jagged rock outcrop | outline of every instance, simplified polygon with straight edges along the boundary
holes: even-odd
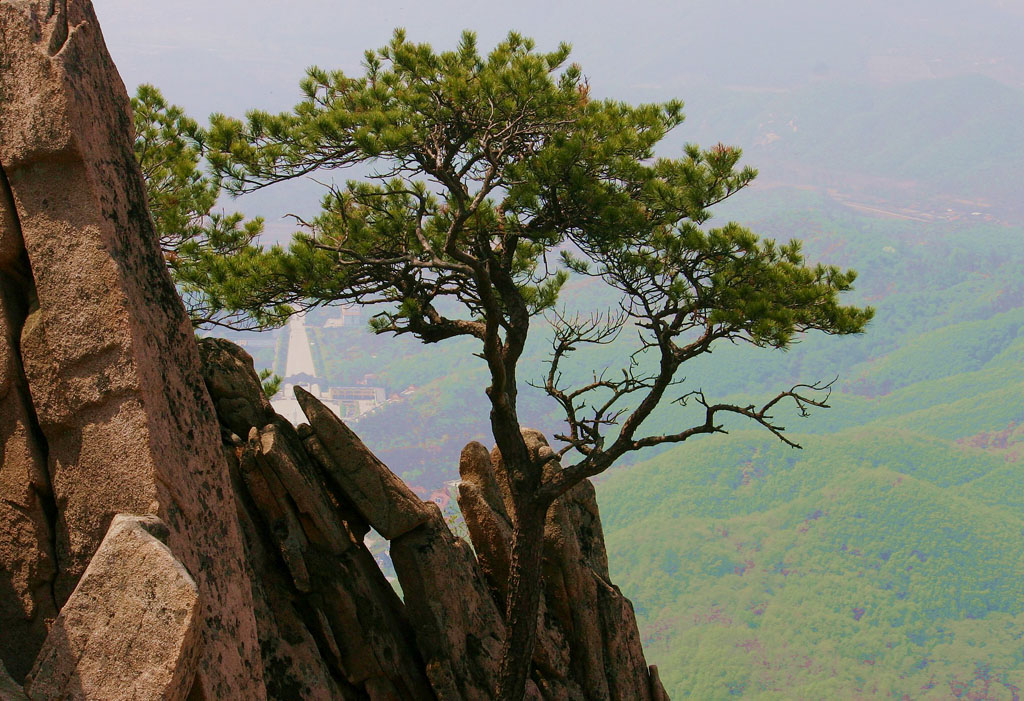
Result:
[[[55,621],[27,679],[26,690],[29,699],[82,698],[110,700],[184,698],[191,688],[200,656],[202,626],[198,586],[163,541],[169,534],[167,527],[155,517],[116,516],[74,591]]]
[[[223,340],[201,339],[205,378],[216,407],[235,406],[221,418],[229,465],[235,478],[250,561],[264,563],[252,576],[268,688],[306,689],[300,696],[313,698],[316,685],[301,670],[326,670],[347,689],[383,699],[406,683],[404,698],[493,699],[505,626],[503,614],[512,528],[504,505],[507,492],[500,456],[475,443],[463,450],[459,499],[475,549],[452,534],[436,505],[420,501],[337,417],[307,392],[296,391],[310,422],[295,429],[264,407],[254,417],[266,425],[248,429],[246,442],[239,438],[238,410],[229,397],[254,396],[260,382],[245,351]],[[646,667],[631,605],[609,581],[607,559],[593,486],[586,481],[555,503],[545,531],[545,594],[531,699],[667,699],[655,669]],[[405,601],[384,594],[389,591],[361,540],[368,524],[416,523],[391,539],[390,553]],[[408,696],[418,675],[384,675],[379,659],[399,652],[410,668],[418,664],[429,685]],[[327,592],[376,614],[344,617],[325,608]],[[388,641],[365,639],[367,621],[390,615]],[[281,624],[267,615],[271,613],[299,630],[302,643],[282,648]],[[552,455],[541,433],[526,431],[531,452]],[[345,651],[351,635],[369,652],[358,663]],[[329,584],[323,578],[344,562],[360,564]],[[375,584],[383,588],[376,597],[365,598]],[[552,458],[545,469],[560,469]]]
[[[309,393],[296,392],[309,423],[294,427],[273,412],[245,350],[223,340],[195,339],[161,258],[132,149],[127,97],[106,51],[88,0],[0,0],[0,698],[66,698],[472,700],[493,698],[505,632],[504,607],[512,527],[505,504],[508,482],[499,456],[474,443],[462,454],[460,500],[474,545],[454,536],[435,504],[422,502],[347,426]],[[545,534],[545,585],[529,699],[667,699],[656,674],[644,661],[631,605],[610,582],[593,487],[585,482],[553,507]],[[363,541],[371,528],[387,539],[403,597],[398,595]],[[560,470],[542,435],[528,431],[530,450]]]
[[[0,274],[4,295],[0,362],[7,370],[3,411],[4,461],[1,469],[4,500],[25,507],[13,529],[5,524],[0,542],[3,658],[15,680],[21,681],[43,641],[45,621],[65,606],[117,513],[155,514],[168,524],[168,544],[195,579],[202,596],[203,652],[198,666],[196,695],[209,698],[264,696],[251,598],[232,494],[218,447],[217,419],[200,377],[198,356],[189,323],[164,265],[147,207],[142,178],[133,155],[128,97],[106,50],[91,4],[83,0],[0,1],[0,223]],[[7,630],[25,631],[28,640],[9,640]]]
[[[491,698],[498,679],[500,654],[505,634],[505,625],[495,601],[491,598],[471,547],[451,533],[437,506],[430,503],[432,513],[429,521],[391,541],[390,555],[405,596],[407,614],[412,623],[418,646],[424,658],[427,674],[440,699],[485,700]]]
[[[250,358],[242,349],[222,340],[204,339],[200,342],[205,380],[216,407],[231,407],[222,417],[227,465],[232,475],[250,563],[259,636],[268,693],[276,698],[430,699],[434,695],[403,604],[362,542],[362,518],[352,505],[352,493],[343,491],[332,477],[357,460],[380,469],[376,479],[397,480],[360,442],[347,442],[314,459],[305,447],[316,434],[307,426],[300,433],[260,402],[244,410],[230,399],[255,396],[261,389]],[[320,404],[309,412],[333,431],[345,426]],[[248,415],[260,423],[246,429],[238,421]],[[426,506],[417,499],[416,509],[429,513]],[[357,537],[349,525],[350,518],[361,534]],[[237,430],[245,430],[246,440],[240,440]]]
[[[0,411],[0,523],[0,621],[5,632],[0,638],[0,655],[16,678],[23,679],[46,635],[46,621],[58,615],[52,587],[56,572],[53,542],[55,508],[42,443],[34,417],[19,353],[20,329],[26,310],[25,300],[18,293],[11,271],[23,269],[17,257],[4,263],[0,260]],[[6,203],[4,183],[0,179],[0,210],[11,203]],[[0,232],[0,240],[5,236],[13,238],[12,230],[6,222]]]
[[[326,407],[301,387],[295,386],[295,394],[313,432],[323,447],[327,462],[324,466],[329,477],[367,523],[385,538],[391,540],[411,530],[428,520],[430,513],[422,501],[370,451],[352,431]]]
[[[544,584],[539,643],[534,656],[534,667],[541,672],[536,680],[544,698],[595,699],[650,699],[667,698],[655,669],[646,666],[632,605],[610,581],[605,547],[593,485],[586,480],[552,504],[545,527]],[[496,449],[489,453],[479,443],[471,443],[462,451],[458,500],[484,571],[498,602],[505,598],[512,528],[507,509],[511,497],[501,457]],[[545,473],[561,469],[542,433],[528,429],[523,431],[532,457],[546,458]]]

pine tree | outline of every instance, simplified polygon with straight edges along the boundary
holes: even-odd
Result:
[[[626,453],[724,430],[724,416],[744,416],[794,446],[771,414],[783,402],[793,402],[800,411],[825,406],[829,383],[791,386],[761,406],[714,402],[697,389],[671,397],[684,365],[724,340],[784,349],[803,331],[845,334],[862,332],[873,311],[839,304],[838,295],[850,289],[856,274],[830,266],[806,264],[798,242],[777,245],[734,223],[709,227],[710,208],[749,185],[756,172],[739,166],[740,150],[720,145],[705,150],[689,145],[680,159],[655,158],[654,147],[683,120],[681,102],[635,105],[593,98],[579,66],[568,63],[569,46],[538,53],[532,41],[514,33],[484,57],[467,32],[455,50],[437,53],[428,45],[411,43],[400,29],[386,48],[367,52],[361,77],[312,67],[301,84],[306,98],[287,113],[250,112],[245,121],[215,115],[209,133],[210,161],[234,192],[246,192],[285,180],[362,164],[374,169],[370,177],[329,188],[321,212],[274,262],[279,293],[326,303],[346,301],[387,305],[372,321],[377,333],[411,334],[429,344],[464,336],[475,338],[489,371],[490,427],[510,475],[514,528],[506,638],[498,699],[523,699],[536,637],[544,521],[551,502],[584,479],[605,471]],[[519,364],[530,331],[545,313],[555,328],[552,361],[542,387],[566,412],[558,456],[571,465],[543,476],[550,454],[530,455],[518,419]],[[607,343],[626,327],[640,332],[637,352],[617,374],[599,375],[583,386],[564,386],[560,367],[582,345]],[[568,274],[594,276],[619,292],[619,312],[592,318],[555,310]],[[700,407],[702,419],[664,434],[644,431],[653,410],[671,399]]]

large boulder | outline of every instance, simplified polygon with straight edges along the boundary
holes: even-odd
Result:
[[[201,620],[199,590],[190,574],[160,539],[169,535],[165,525],[154,517],[140,517],[116,515],[97,552],[51,628],[26,684],[27,695],[33,700],[64,699],[184,699],[190,691],[201,650]]]
[[[203,607],[203,653],[198,664],[196,694],[210,698],[264,696],[251,595],[231,490],[219,448],[219,433],[212,405],[203,387],[192,329],[168,274],[146,206],[145,188],[132,151],[132,124],[127,95],[108,54],[89,0],[0,1],[3,68],[0,72],[0,210],[0,256],[6,293],[21,299],[25,313],[15,313],[5,335],[20,334],[15,345],[29,393],[15,392],[20,410],[5,410],[22,428],[0,427],[24,446],[2,456],[4,487],[31,508],[13,538],[7,530],[0,544],[4,565],[0,593],[10,587],[32,600],[13,613],[30,622],[23,654],[0,650],[9,666],[19,670],[42,642],[32,624],[42,612],[63,606],[83,575],[116,513],[156,514],[168,524],[170,547],[195,577]],[[0,629],[27,628],[1,609]],[[56,561],[52,588],[35,586],[48,578],[45,568]],[[34,466],[33,449],[45,465],[45,485]],[[44,536],[54,543],[54,559],[38,541]],[[31,489],[44,508],[33,506]]]
[[[267,424],[273,414],[271,404],[264,394],[260,381],[252,382],[255,371],[252,357],[241,347],[224,339],[207,337],[198,340],[203,378],[213,400],[218,418],[223,426],[238,436],[246,437],[253,426],[259,428]]]
[[[402,604],[367,549],[352,534],[324,485],[324,479],[292,427],[279,418],[259,431],[253,427],[246,444],[239,451],[238,469],[244,483],[246,501],[251,500],[256,512],[249,517],[264,524],[271,543],[275,543],[284,568],[290,575],[290,591],[307,620],[307,630],[323,644],[321,650],[306,649],[305,656],[319,656],[354,688],[361,689],[372,699],[430,698],[432,693]],[[259,620],[258,625],[263,629],[270,621]]]

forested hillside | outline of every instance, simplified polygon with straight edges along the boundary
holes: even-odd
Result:
[[[722,359],[708,379],[737,390],[797,376],[813,379],[830,369],[841,376],[831,409],[793,425],[805,450],[796,452],[762,433],[742,431],[685,445],[613,474],[598,488],[616,575],[637,608],[649,657],[665,669],[666,685],[678,696],[706,699],[742,695],[757,698],[1018,698],[1024,685],[1024,470],[1020,465],[1024,391],[1021,268],[1024,245],[1021,230],[952,224],[942,226],[863,218],[827,207],[809,213],[801,228],[816,227],[822,234],[809,237],[811,248],[862,271],[859,294],[879,309],[867,335],[830,344],[809,340],[774,367],[751,356],[738,363]],[[761,227],[778,230],[806,215],[791,206],[784,215],[766,212]]]
[[[1024,582],[1024,470],[1017,461],[1024,452],[1024,371],[1024,279],[1024,231],[980,222],[925,223],[868,216],[817,193],[773,189],[753,192],[718,219],[735,218],[779,239],[803,236],[809,256],[861,270],[855,300],[876,306],[878,313],[867,334],[854,338],[808,338],[788,352],[766,353],[739,347],[723,348],[687,373],[692,385],[731,399],[763,395],[795,381],[839,378],[830,408],[786,423],[805,450],[797,451],[740,423],[731,435],[705,438],[617,470],[598,487],[608,535],[613,575],[636,606],[649,657],[664,670],[666,684],[677,697],[718,698],[736,694],[782,698],[873,697],[945,698],[972,693],[1010,699],[1024,684]],[[413,483],[433,487],[455,476],[455,453],[466,439],[486,440],[482,396],[483,371],[466,355],[392,341],[392,353],[378,355],[379,372],[393,387],[417,386],[413,394],[358,423],[360,432]],[[553,433],[559,417],[538,397],[527,420]],[[587,284],[570,289],[565,303],[610,304]],[[616,361],[615,348],[580,359],[579,371]],[[656,418],[667,429],[686,410],[676,407]],[[538,374],[548,348],[537,338],[533,353]],[[337,329],[369,344],[378,342],[352,330]],[[349,350],[351,369],[359,350]],[[410,429],[396,434],[396,422]]]

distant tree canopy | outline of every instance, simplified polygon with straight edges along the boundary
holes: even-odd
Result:
[[[428,45],[411,43],[400,29],[387,47],[366,53],[361,77],[312,67],[301,84],[306,98],[287,113],[250,112],[245,121],[215,115],[202,145],[217,175],[233,193],[247,192],[282,181],[359,165],[371,171],[367,178],[329,187],[320,214],[308,222],[287,251],[276,249],[259,258],[263,304],[289,299],[385,305],[372,322],[377,333],[412,334],[428,344],[465,336],[475,339],[489,372],[490,425],[510,476],[514,534],[500,698],[522,699],[535,643],[545,516],[552,502],[583,479],[604,471],[627,452],[722,431],[726,415],[745,416],[792,445],[771,414],[784,400],[801,409],[825,405],[829,384],[796,385],[760,406],[716,402],[685,386],[672,396],[683,365],[723,340],[784,349],[803,331],[845,334],[862,332],[873,310],[839,304],[839,294],[850,289],[856,274],[831,266],[806,264],[797,241],[782,245],[761,239],[737,223],[709,228],[710,208],[749,185],[756,172],[739,166],[740,150],[720,145],[705,150],[690,144],[680,158],[655,158],[654,147],[683,120],[681,102],[635,105],[593,98],[580,67],[568,63],[569,46],[538,53],[532,41],[514,33],[484,57],[468,32],[454,50],[438,53]],[[541,387],[563,408],[566,420],[556,455],[572,463],[543,475],[551,454],[531,454],[521,433],[517,410],[520,361],[535,319],[544,314],[555,330],[551,363]],[[583,344],[606,344],[626,327],[638,331],[638,345],[618,373],[595,373],[592,383],[566,387],[559,365]],[[582,316],[557,308],[559,294],[570,274],[594,276],[619,292],[618,310],[604,315]],[[671,400],[699,405],[703,418],[664,434],[644,432],[654,408]],[[214,305],[235,299],[222,295],[231,276],[245,271],[228,262],[213,275],[213,293],[202,289],[207,277],[189,281]]]

